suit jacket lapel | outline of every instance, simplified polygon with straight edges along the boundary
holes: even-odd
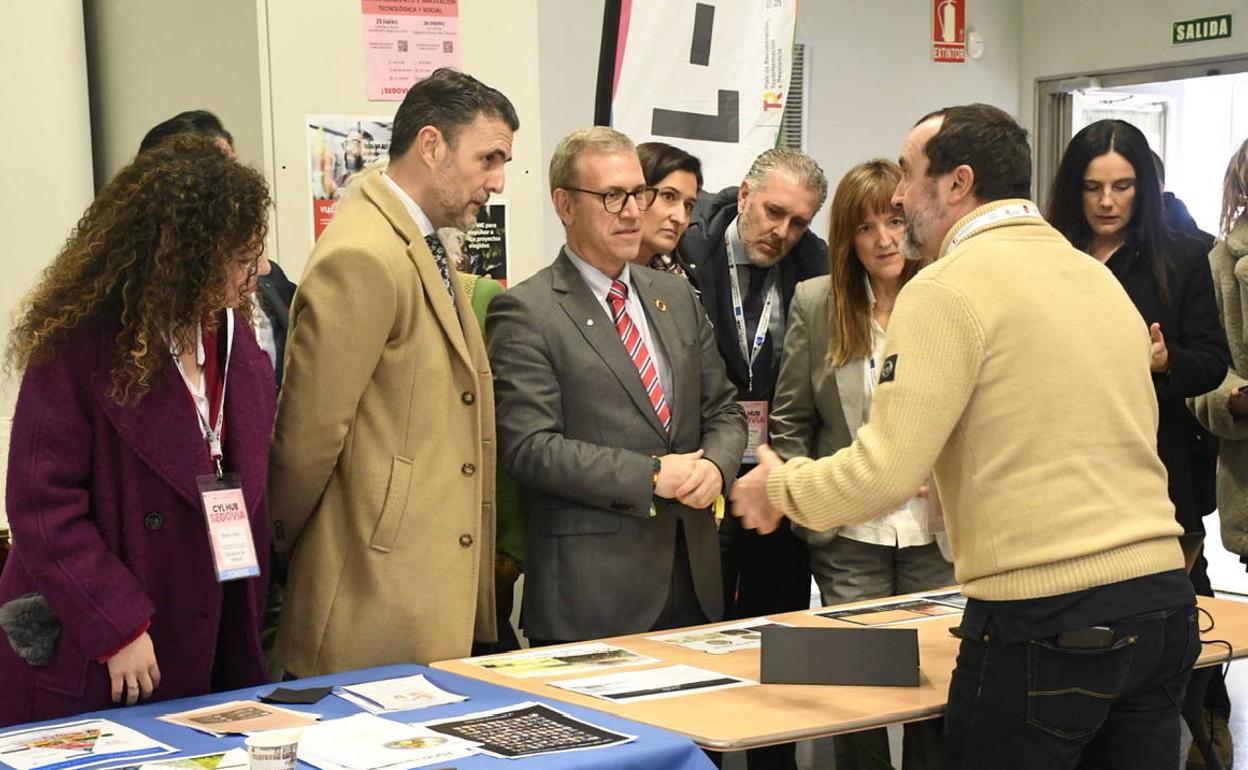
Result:
[[[644,269],[632,268],[630,272],[647,319],[652,335],[662,347],[667,363],[669,378],[665,392],[671,415],[671,435],[678,435],[679,422],[685,417],[686,407],[692,406],[678,399],[683,371],[679,364],[683,357],[685,346],[680,337],[674,318],[666,309],[674,299],[663,294],[658,288],[652,274]],[[692,404],[694,410],[700,409],[700,404]],[[658,302],[663,302],[663,309],[659,308]]]
[[[840,402],[851,437],[856,434],[863,424],[863,411],[865,394],[864,375],[864,370],[865,363],[863,359],[853,359],[840,366],[835,367],[835,374]]]
[[[643,387],[636,367],[626,352],[616,329],[567,256],[561,251],[552,268],[552,288],[558,294],[561,305],[572,323],[595,353],[612,372],[638,409],[662,438],[667,441],[668,433],[659,421]]]
[[[212,463],[189,395],[175,367],[171,363],[166,366],[166,372],[151,392],[144,396],[137,406],[119,406],[108,394],[110,377],[107,369],[95,372],[90,378],[97,403],[124,443],[167,484],[196,509],[200,505],[196,477],[212,472]]]
[[[272,403],[265,404],[273,398],[267,375],[255,353],[262,353],[248,343],[247,352],[240,349],[240,339],[236,339],[231,358],[225,397],[225,457],[227,469],[239,474],[249,510],[254,510],[261,500],[267,484],[265,469],[271,431]],[[240,323],[236,330],[236,335],[251,335]]]
[[[379,170],[368,175],[361,184],[361,192],[378,208],[408,245],[407,254],[417,269],[425,295],[452,347],[471,370],[473,365],[464,336],[464,317],[475,325],[470,307],[456,277],[454,267],[450,266],[451,285],[457,297],[453,305],[445,289],[440,272],[420,229],[412,219],[405,205],[392,191]]]

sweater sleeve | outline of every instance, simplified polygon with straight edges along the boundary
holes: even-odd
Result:
[[[868,420],[851,445],[829,457],[816,461],[797,457],[769,475],[768,498],[796,523],[817,530],[864,522],[899,507],[923,483],[963,413],[977,381],[984,354],[984,332],[963,294],[937,281],[919,278],[907,285],[899,297],[891,319],[878,388],[873,397]]]

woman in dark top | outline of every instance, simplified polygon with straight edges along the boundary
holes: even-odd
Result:
[[[7,365],[22,374],[12,427],[6,504],[15,543],[0,578],[0,725],[53,718],[141,700],[163,700],[261,684],[266,678],[259,635],[269,565],[265,484],[275,402],[272,367],[248,326],[256,275],[268,268],[262,249],[270,200],[263,176],[229,158],[209,138],[179,135],[138,156],[103,188],[22,306],[9,337]]]
[[[678,250],[680,239],[689,226],[703,181],[700,160],[694,156],[676,147],[660,142],[649,142],[638,145],[637,149],[646,184],[658,190],[655,201],[642,215],[642,242],[635,263],[672,273],[687,278],[692,267]]]
[[[1153,377],[1159,404],[1158,453],[1169,474],[1169,491],[1179,522],[1187,532],[1204,533],[1201,517],[1213,510],[1216,451],[1213,437],[1202,429],[1187,408],[1184,399],[1203,394],[1219,386],[1231,360],[1225,334],[1220,324],[1207,256],[1199,242],[1166,227],[1161,188],[1145,137],[1136,127],[1119,120],[1102,120],[1087,126],[1072,139],[1060,164],[1048,210],[1049,221],[1076,246],[1106,264],[1127,291],[1151,331]]]

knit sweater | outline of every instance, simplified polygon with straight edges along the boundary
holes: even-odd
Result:
[[[941,259],[923,269],[900,293],[891,318],[881,374],[868,419],[852,445],[821,461],[797,457],[770,474],[769,499],[796,523],[815,529],[867,521],[902,504],[933,468],[955,557],[956,575],[967,597],[995,601],[1054,596],[1184,567],[1164,469],[1156,453],[1157,404],[1149,368],[1149,333],[1130,299],[1108,268],[1075,248],[1038,216],[999,219],[976,229],[955,244],[954,234],[986,212],[1028,202],[1008,199],[977,208],[952,227],[940,250]]]

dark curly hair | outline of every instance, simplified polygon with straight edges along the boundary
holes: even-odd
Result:
[[[170,341],[176,347],[194,345],[198,322],[211,329],[226,303],[227,265],[247,262],[252,276],[263,251],[270,200],[267,183],[259,173],[228,158],[210,138],[190,134],[172,137],[138,156],[109,182],[90,205],[36,287],[24,299],[9,338],[6,365],[10,372],[49,361],[77,329],[95,321],[118,324],[110,395],[118,404],[135,404],[154,387],[169,360]],[[250,299],[245,286],[239,286],[241,316],[251,318]]]

